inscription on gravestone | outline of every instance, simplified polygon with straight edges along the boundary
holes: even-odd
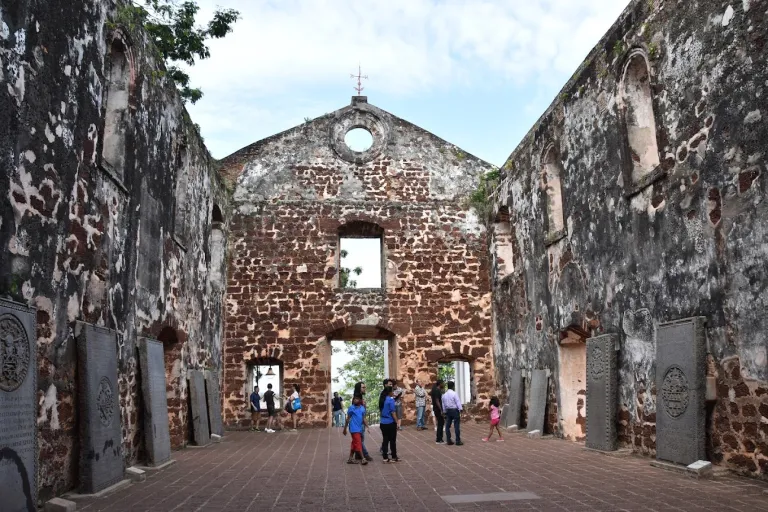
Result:
[[[504,427],[508,427],[512,425],[516,425],[520,426],[521,412],[523,406],[524,392],[522,370],[518,369],[512,369],[509,384],[509,398],[508,405],[509,405],[504,423],[503,422]]]
[[[206,394],[208,406],[210,433],[223,436],[224,432],[222,417],[220,394],[219,381],[217,372],[209,371],[205,371],[206,383]]]
[[[160,465],[171,459],[171,451],[167,403],[163,345],[158,341],[147,339],[141,339],[139,345],[144,413],[145,442],[147,449],[148,465],[153,466]]]
[[[615,349],[617,337],[614,333],[587,339],[587,357],[586,420],[587,432],[586,447],[606,451],[614,451],[617,447],[616,414],[617,388],[618,377],[617,372],[617,358]]]
[[[529,432],[537,430],[543,433],[545,421],[545,412],[547,400],[548,380],[547,370],[533,370],[531,378],[530,396],[528,420],[526,430]]]
[[[124,479],[124,466],[122,454],[122,442],[121,421],[118,397],[117,366],[117,343],[114,331],[78,321],[77,327],[78,379],[78,394],[80,417],[80,493],[96,493]]]
[[[0,299],[0,510],[12,512],[35,512],[37,503],[37,434],[36,419],[37,406],[36,321],[36,311],[21,304]]]
[[[210,435],[208,413],[206,400],[205,381],[203,373],[197,370],[190,370],[188,373],[190,404],[192,419],[194,441],[196,445],[203,446],[210,443]]]
[[[706,355],[705,317],[695,317],[659,325],[657,338],[656,375],[657,401],[657,416],[656,431],[657,459],[687,465],[706,458],[705,445],[706,436],[705,429]]]

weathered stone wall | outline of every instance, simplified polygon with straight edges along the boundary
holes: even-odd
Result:
[[[75,487],[78,465],[75,324],[79,319],[118,331],[120,399],[125,463],[130,464],[143,458],[143,429],[136,345],[139,336],[160,337],[169,342],[167,355],[173,444],[180,447],[187,440],[186,369],[221,366],[221,295],[209,282],[213,203],[226,212],[226,193],[213,171],[210,158],[171,84],[158,72],[161,68],[141,31],[114,25],[117,6],[108,1],[58,0],[43,2],[20,0],[3,3],[0,9],[0,167],[0,295],[37,307],[39,382],[39,483],[41,500]],[[105,114],[110,93],[114,105],[128,101],[108,122]],[[182,175],[187,198],[177,206],[174,192]],[[123,80],[116,87],[108,84],[121,68]],[[116,163],[111,171],[105,154]],[[122,65],[109,64],[120,56]]]
[[[353,105],[252,145],[223,160],[224,173],[236,182],[231,226],[229,278],[226,311],[224,403],[226,420],[229,425],[248,424],[245,398],[247,365],[258,358],[274,357],[283,363],[285,389],[298,382],[301,386],[304,405],[302,424],[327,425],[330,418],[330,335],[395,337],[397,365],[392,370],[410,391],[416,378],[434,383],[439,360],[462,358],[470,362],[474,381],[474,412],[483,415],[494,386],[491,347],[490,293],[485,228],[463,201],[489,166],[454,146],[357,98]],[[359,221],[371,223],[381,228],[387,285],[380,289],[338,289],[339,229]],[[359,122],[373,133],[373,147],[366,153],[353,154],[342,144],[345,132]],[[415,416],[412,393],[406,397],[409,420]],[[367,383],[373,390],[381,383]]]
[[[506,162],[496,205],[503,216],[507,207],[513,228],[514,273],[494,284],[494,303],[497,371],[501,383],[509,368],[551,368],[555,392],[549,406],[562,412],[547,427],[554,432],[562,428],[563,397],[559,380],[563,340],[610,332],[620,333],[619,437],[622,444],[647,455],[655,454],[656,390],[654,386],[656,327],[660,322],[701,315],[707,318],[709,374],[717,379],[717,401],[710,404],[707,422],[708,454],[713,461],[752,475],[768,476],[768,318],[765,314],[768,303],[766,162],[768,71],[766,67],[766,1],[760,0],[737,2],[632,2]],[[565,223],[564,233],[553,233],[550,217],[561,206]],[[559,168],[561,199],[553,192]]]

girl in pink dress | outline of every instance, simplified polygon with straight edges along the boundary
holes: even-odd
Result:
[[[487,442],[493,434],[494,427],[498,433],[499,439],[496,441],[504,441],[502,434],[499,427],[500,419],[500,403],[497,397],[493,396],[490,401],[490,417],[491,421],[490,426],[490,430],[488,436],[482,439],[482,441]]]

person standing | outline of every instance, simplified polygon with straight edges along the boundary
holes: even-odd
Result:
[[[346,436],[348,428],[352,438],[351,447],[347,464],[355,464],[359,463],[355,459],[355,454],[362,459],[360,465],[367,465],[369,461],[362,457],[362,434],[368,427],[365,418],[365,408],[362,404],[362,396],[358,395],[354,395],[352,404],[347,411],[347,415],[346,422],[344,426],[343,435]]]
[[[249,401],[251,413],[251,419],[252,423],[251,430],[254,431],[260,431],[259,425],[260,421],[261,409],[261,397],[259,393],[259,388],[260,387],[256,386],[250,396]]]
[[[417,416],[417,421],[416,430],[426,430],[425,423],[426,395],[426,392],[422,386],[421,381],[417,378],[414,392],[415,396],[415,401]]]
[[[438,379],[432,388],[430,395],[434,415],[436,423],[436,444],[443,444],[444,418],[445,420],[442,403],[442,395],[443,381],[442,379]]]
[[[265,429],[265,432],[269,433],[273,433],[276,431],[272,427],[274,423],[277,416],[277,412],[275,406],[275,394],[272,390],[272,385],[271,383],[267,385],[268,389],[264,394],[264,400],[266,405],[268,417],[267,422]]]
[[[452,380],[447,383],[448,390],[442,397],[442,405],[445,416],[445,432],[448,445],[453,445],[451,438],[451,433],[450,428],[453,423],[456,439],[456,445],[459,446],[463,445],[460,436],[460,416],[462,409],[462,405],[459,397],[455,392],[455,384]]]
[[[395,403],[396,407],[397,419],[397,426],[398,430],[402,430],[403,406],[403,398],[405,390],[397,385],[396,379],[392,378],[390,381],[393,388],[393,396]]]
[[[364,382],[360,381],[355,384],[353,395],[360,396],[361,400],[361,405],[366,408],[367,412],[367,406],[365,398],[366,390],[366,386]],[[372,461],[373,459],[369,454],[365,445],[365,430],[361,434],[361,453],[362,457],[367,461]]]
[[[297,420],[298,422],[297,414],[301,409],[300,395],[299,394],[300,388],[299,384],[293,384],[293,388],[294,390],[292,394],[286,397],[287,401],[285,409],[290,415],[292,421],[293,427],[289,430],[293,432],[297,431]]]
[[[333,426],[336,427],[341,427],[344,420],[343,399],[338,392],[334,392],[332,402]]]
[[[396,441],[397,435],[397,423],[398,419],[397,410],[394,398],[394,392],[392,386],[386,386],[383,392],[384,400],[381,409],[380,427],[383,439],[381,451],[384,463],[400,462],[397,453]]]

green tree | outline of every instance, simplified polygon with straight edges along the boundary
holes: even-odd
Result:
[[[455,368],[452,362],[447,363],[440,363],[438,366],[438,378],[443,380],[446,384],[447,382],[455,379]]]
[[[167,75],[174,80],[183,100],[195,103],[203,96],[201,89],[191,87],[189,75],[177,66],[180,62],[192,67],[197,60],[210,58],[210,52],[206,42],[211,39],[219,39],[231,32],[233,24],[239,19],[240,13],[233,9],[217,9],[205,27],[195,24],[199,7],[196,1],[162,0],[129,0],[129,4],[121,9],[118,14],[118,21],[131,27],[140,26],[146,30],[167,67]]]
[[[357,280],[350,279],[351,274],[354,274],[358,276],[362,273],[362,267],[359,266],[353,269],[350,269],[346,267],[341,267],[339,273],[339,288],[356,288],[357,284]],[[343,258],[347,257],[348,253],[346,250],[341,250],[340,256],[343,260]]]
[[[346,342],[344,347],[333,347],[332,353],[337,354],[344,352],[353,358],[339,368],[339,377],[332,379],[336,383],[343,383],[344,387],[343,393],[351,396],[355,383],[359,381],[365,382],[369,388],[380,385],[384,378],[384,342],[380,340],[365,340],[353,342]]]

